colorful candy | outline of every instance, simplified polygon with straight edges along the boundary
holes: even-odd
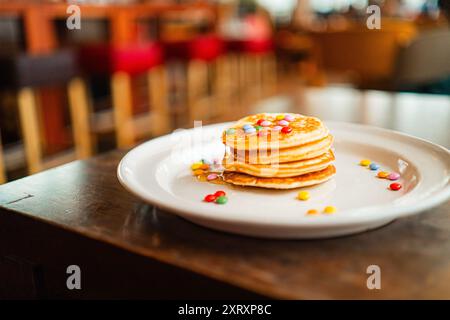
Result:
[[[258,125],[257,124],[254,128],[257,130],[255,131],[261,131],[259,130],[263,129],[263,127]]]
[[[329,214],[335,213],[337,211],[336,207],[332,206],[326,206],[324,209],[324,213]]]
[[[207,180],[214,180],[218,178],[218,175],[216,173],[212,173],[207,176]]]
[[[310,209],[307,211],[307,215],[314,215],[318,214],[318,210],[314,209]]]
[[[283,126],[288,126],[289,124],[289,122],[285,120],[280,120],[279,122],[278,120],[278,125]]]
[[[251,127],[247,129],[244,129],[245,133],[248,134],[255,133],[256,131],[257,130],[253,127]]]
[[[234,128],[230,128],[226,130],[226,134],[229,135],[235,134],[236,130]]]
[[[213,202],[215,201],[217,197],[216,196],[212,194],[209,194],[205,196],[204,199],[205,202]]]
[[[258,136],[264,136],[268,135],[268,131],[266,130],[260,130],[262,131],[258,131]]]
[[[203,164],[202,162],[197,162],[191,165],[191,169],[194,170],[200,169]]]
[[[253,126],[249,124],[245,124],[242,128],[245,130],[247,130],[251,128],[253,128]]]
[[[260,119],[257,121],[257,125],[261,125],[262,122],[266,120],[264,119]]]
[[[281,132],[287,134],[291,132],[292,132],[292,128],[290,127],[283,127],[281,130]]]
[[[371,161],[367,159],[364,159],[360,161],[360,165],[363,166],[369,166],[371,163]]]
[[[226,196],[226,193],[224,191],[220,190],[218,191],[217,191],[213,194],[217,197],[224,196]]]
[[[390,186],[389,186],[391,190],[396,191],[400,190],[402,187],[403,186],[399,183],[391,183]]]
[[[195,170],[194,169],[193,174],[197,176],[200,175],[201,175],[205,172],[203,170],[199,169]]]
[[[207,202],[214,202],[217,204],[223,204],[227,203],[228,199],[224,191],[219,190],[213,194],[209,194],[204,197],[204,201]]]
[[[275,126],[271,129],[274,131],[278,131],[282,130],[283,127],[279,126]]]
[[[389,175],[389,173],[384,171],[379,171],[377,175],[378,177],[383,179],[388,177]]]
[[[291,122],[292,121],[295,119],[293,115],[287,114],[286,116],[285,114],[284,120]]]
[[[395,172],[392,172],[386,177],[390,180],[394,181],[399,179],[400,178],[400,174],[399,174]]]
[[[298,199],[304,201],[308,200],[310,197],[310,195],[308,191],[300,191],[298,194]]]
[[[276,120],[281,120],[285,119],[285,116],[282,114],[276,116]]]
[[[379,165],[375,163],[371,163],[369,167],[370,169],[371,170],[376,171],[374,170],[378,170],[380,166]]]
[[[215,201],[218,204],[226,204],[228,200],[229,199],[225,196],[220,196],[216,198]]]
[[[260,125],[264,127],[267,127],[271,125],[273,123],[271,122],[266,120],[260,123]]]

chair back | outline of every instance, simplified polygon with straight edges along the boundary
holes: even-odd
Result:
[[[9,88],[16,89],[26,87],[41,87],[50,86],[55,84],[66,83],[76,76],[77,72],[77,67],[76,56],[71,50],[63,50],[54,53],[43,55],[29,55],[24,53],[16,55],[2,56],[0,58],[0,84],[0,88]]]

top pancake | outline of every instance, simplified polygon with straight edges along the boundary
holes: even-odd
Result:
[[[231,134],[223,133],[223,142],[234,149],[239,150],[272,149],[287,148],[297,146],[325,138],[329,132],[325,125],[318,118],[305,116],[299,114],[287,113],[263,113],[245,117],[237,121],[231,128],[235,129],[235,132]],[[256,133],[246,134],[242,127],[247,124],[255,126],[260,119],[271,121],[271,125],[263,128],[267,131],[267,135],[260,135]],[[273,130],[279,121],[275,118],[280,115],[291,115],[294,119],[288,123],[292,130],[289,134]]]

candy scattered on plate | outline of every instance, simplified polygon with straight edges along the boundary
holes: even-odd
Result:
[[[298,194],[297,198],[300,200],[305,201],[309,199],[310,197],[310,195],[308,191],[300,191]]]
[[[391,183],[393,184],[389,184],[391,185],[389,186],[391,190],[396,191],[400,190],[402,187],[403,186],[399,183]]]
[[[327,214],[331,214],[336,212],[337,211],[336,207],[332,206],[327,206],[325,207],[323,212]]]

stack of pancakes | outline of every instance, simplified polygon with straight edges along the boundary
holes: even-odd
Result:
[[[318,184],[328,180],[337,172],[332,164],[334,160],[334,155],[331,149],[333,138],[324,124],[319,119],[291,113],[284,114],[276,113],[263,113],[246,117],[238,121],[223,133],[223,141],[227,148],[227,152],[223,161],[224,170],[223,177],[224,181],[236,185],[278,189],[291,189]]]

